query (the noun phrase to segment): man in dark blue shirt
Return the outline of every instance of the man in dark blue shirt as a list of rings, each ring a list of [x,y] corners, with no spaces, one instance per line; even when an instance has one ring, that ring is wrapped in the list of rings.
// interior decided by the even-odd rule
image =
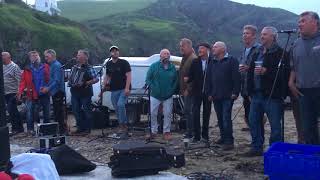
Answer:
[[[223,145],[223,150],[230,150],[234,148],[234,143],[232,123],[231,116],[233,104],[234,100],[236,100],[239,94],[240,90],[240,81],[239,64],[237,59],[233,57],[228,54],[226,46],[224,42],[217,42],[212,46],[212,51],[214,58],[209,65],[208,70],[208,78],[207,80],[208,84],[207,89],[209,97],[208,96],[209,101],[213,101],[218,121],[220,132],[220,139],[217,143]]]

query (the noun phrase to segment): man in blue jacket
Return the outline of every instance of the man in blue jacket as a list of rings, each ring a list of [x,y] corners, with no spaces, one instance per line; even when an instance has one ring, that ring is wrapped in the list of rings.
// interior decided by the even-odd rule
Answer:
[[[55,121],[59,123],[59,128],[60,134],[62,134],[66,133],[66,129],[64,121],[64,105],[63,103],[65,95],[65,93],[64,72],[60,62],[56,59],[56,53],[53,49],[49,49],[44,52],[45,58],[47,62],[50,66],[50,76],[48,86],[44,87],[43,88],[42,86],[40,91],[44,94],[50,93],[48,95],[52,96],[54,115]]]

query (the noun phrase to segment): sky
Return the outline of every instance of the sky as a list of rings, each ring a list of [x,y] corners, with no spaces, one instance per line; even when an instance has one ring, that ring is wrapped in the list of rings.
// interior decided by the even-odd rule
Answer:
[[[304,11],[309,10],[317,12],[319,15],[320,13],[320,0],[232,0],[232,1],[241,3],[246,4],[253,4],[258,6],[267,7],[273,7],[285,9],[292,12],[296,14],[299,14],[303,12]],[[28,2],[28,4],[34,4],[34,1],[36,0],[27,0]],[[25,0],[24,0],[22,1],[27,1]]]
[[[320,14],[320,0],[232,0],[232,1],[241,3],[246,4],[253,4],[258,6],[267,7],[272,7],[281,8],[292,12],[296,14],[300,14],[304,11],[314,11]]]

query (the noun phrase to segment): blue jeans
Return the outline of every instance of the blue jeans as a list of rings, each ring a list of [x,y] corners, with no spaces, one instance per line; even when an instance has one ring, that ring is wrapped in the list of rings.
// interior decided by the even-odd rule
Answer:
[[[42,108],[43,114],[43,122],[45,123],[49,123],[50,121],[50,96],[46,95],[41,95],[38,100],[34,101],[28,100],[26,101],[26,105],[27,113],[26,111],[27,129],[29,131],[33,131],[34,129],[34,121],[39,121],[39,116],[40,108]]]
[[[118,90],[116,91],[112,91],[111,94],[111,98],[112,104],[115,110],[119,123],[120,124],[127,124],[128,122],[126,114],[126,111],[125,106],[127,102],[127,96],[125,96],[124,90]]]
[[[7,94],[6,96],[5,94],[6,108],[9,114],[9,120],[12,125],[12,131],[17,131],[22,132],[24,131],[23,127],[22,122],[19,111],[18,112],[17,105],[16,94]]]
[[[218,121],[218,125],[220,130],[221,141],[222,140],[224,144],[233,144],[234,142],[233,131],[233,127],[231,117],[232,110],[233,104],[233,100],[229,99],[220,99],[218,100],[214,100],[214,106],[216,113]]]
[[[306,144],[310,144],[319,145],[320,143],[319,136],[318,123],[318,119],[320,116],[320,88],[311,88],[309,89],[300,89],[301,92],[304,96],[299,97],[299,104],[300,116],[302,123],[303,128],[303,132]]]
[[[72,106],[72,110],[74,114],[76,120],[78,131],[90,131],[92,126],[92,113],[91,96],[83,97],[79,95],[73,94],[72,95],[71,100]]]
[[[270,99],[269,103],[268,101],[268,97],[264,97],[261,93],[257,93],[252,96],[252,97],[250,109],[249,120],[250,131],[252,138],[252,145],[253,149],[259,151],[263,150],[264,139],[261,129],[263,121],[260,120],[263,119],[264,113],[266,113],[271,127],[271,135],[269,141],[270,145],[276,142],[280,142],[282,138],[281,137],[281,118],[283,118],[284,109],[283,106],[283,100],[279,99]]]

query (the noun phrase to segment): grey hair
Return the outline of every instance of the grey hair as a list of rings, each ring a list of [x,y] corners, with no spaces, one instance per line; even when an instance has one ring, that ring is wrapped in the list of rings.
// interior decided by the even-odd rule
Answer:
[[[258,30],[257,26],[253,25],[245,25],[243,28],[243,30],[251,30],[249,31],[253,32],[254,35],[255,33],[255,36]]]
[[[169,53],[170,54],[171,54],[169,50],[167,49],[163,49],[160,51],[160,55],[162,52],[166,52],[165,51]]]
[[[83,53],[88,59],[90,56],[89,51],[85,49],[82,49],[78,50],[78,53]]]
[[[1,54],[2,56],[5,55],[9,56],[11,59],[11,54],[8,52],[2,52]]]
[[[56,57],[56,53],[55,50],[51,49],[48,49],[43,52],[46,54],[50,54],[55,57]]]
[[[318,27],[320,27],[320,20],[319,16],[316,12],[310,11],[306,11],[302,13],[301,12],[300,17],[307,16],[309,16],[315,20],[316,20]]]
[[[227,51],[227,47],[225,43],[226,42],[218,41],[214,43],[216,44],[223,47],[225,50],[226,53]]]
[[[278,40],[278,31],[275,27],[271,26],[267,26],[262,29],[270,30],[271,31],[274,38],[274,41],[277,42]]]
[[[180,40],[181,45],[182,44],[186,44],[190,47],[192,47],[192,41],[191,40],[187,38],[184,38]]]

